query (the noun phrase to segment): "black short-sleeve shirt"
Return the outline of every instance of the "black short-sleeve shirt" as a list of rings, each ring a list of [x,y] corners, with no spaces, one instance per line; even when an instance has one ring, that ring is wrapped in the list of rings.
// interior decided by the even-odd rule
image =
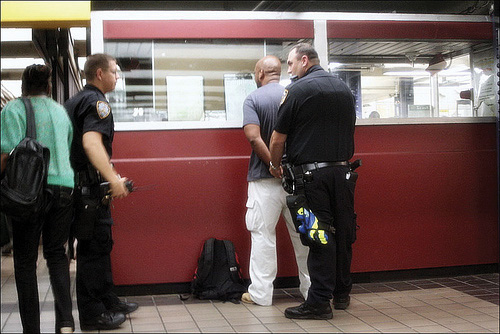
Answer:
[[[349,160],[354,153],[355,105],[354,97],[345,83],[324,70],[319,65],[315,65],[307,71],[305,76],[288,86],[284,93],[278,113],[278,121],[275,127],[275,131],[287,135],[286,146],[286,152],[289,162],[295,165],[307,163],[320,162],[342,161]]]
[[[84,89],[67,101],[64,105],[73,124],[74,130],[74,137],[72,145],[71,158],[72,165],[75,171],[85,170],[90,162],[84,151],[82,142],[83,134],[90,131],[100,132],[102,135],[104,147],[111,159],[112,153],[112,145],[114,134],[114,123],[111,108],[104,94],[95,86],[87,84]]]

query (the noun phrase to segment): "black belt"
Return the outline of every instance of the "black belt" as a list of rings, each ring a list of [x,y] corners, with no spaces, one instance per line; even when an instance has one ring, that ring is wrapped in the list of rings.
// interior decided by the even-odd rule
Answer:
[[[72,188],[64,186],[57,185],[47,184],[47,188],[54,192],[67,194],[67,195],[71,196],[73,194],[74,188]]]
[[[85,185],[101,183],[102,179],[98,173],[96,172],[98,171],[91,171],[83,170],[81,171],[76,171],[77,181],[76,183],[80,185],[85,184]]]
[[[349,166],[349,162],[347,161],[338,161],[336,162],[319,162],[303,164],[298,166],[294,166],[293,169],[294,174],[303,174],[309,171],[314,171],[322,168],[334,166]]]

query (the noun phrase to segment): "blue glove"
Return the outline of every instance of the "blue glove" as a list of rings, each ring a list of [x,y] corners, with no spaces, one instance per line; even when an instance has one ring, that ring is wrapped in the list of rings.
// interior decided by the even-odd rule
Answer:
[[[318,229],[318,220],[316,216],[310,211],[303,207],[297,211],[297,220],[302,223],[299,227],[299,232],[306,235],[309,239],[313,241],[324,245],[328,243],[328,236],[325,230]]]

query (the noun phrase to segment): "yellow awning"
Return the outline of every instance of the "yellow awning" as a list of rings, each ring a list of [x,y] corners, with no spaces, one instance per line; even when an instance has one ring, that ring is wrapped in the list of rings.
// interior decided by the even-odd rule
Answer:
[[[90,26],[91,1],[1,1],[1,27],[16,27],[20,28],[25,27],[44,29],[79,27],[85,27]]]

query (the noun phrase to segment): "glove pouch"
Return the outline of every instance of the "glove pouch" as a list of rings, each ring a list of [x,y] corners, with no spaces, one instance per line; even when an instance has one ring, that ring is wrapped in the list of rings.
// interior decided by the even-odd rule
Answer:
[[[316,217],[313,212],[304,207],[298,209],[296,214],[297,220],[300,224],[298,229],[301,234],[301,240],[304,245],[304,239],[307,239],[309,243],[307,244],[312,243],[316,245],[327,245],[331,237],[332,239],[332,234],[324,223],[320,223]],[[304,235],[307,238],[303,238]]]

